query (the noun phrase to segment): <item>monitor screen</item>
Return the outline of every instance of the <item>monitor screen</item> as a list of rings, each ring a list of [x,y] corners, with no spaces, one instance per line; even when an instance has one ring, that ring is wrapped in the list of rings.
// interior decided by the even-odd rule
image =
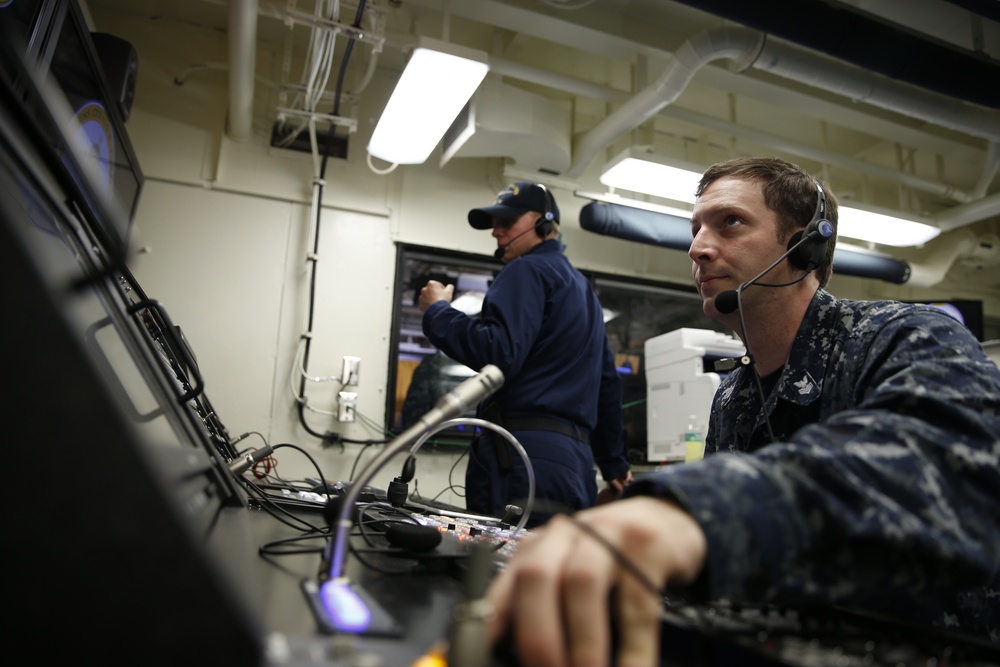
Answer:
[[[937,301],[906,301],[910,303],[921,304],[933,306],[942,310],[966,326],[981,343],[984,339],[984,325],[983,302],[978,300],[970,300],[952,299]]]
[[[121,109],[112,94],[90,32],[77,3],[48,0],[0,4],[0,37],[13,45],[25,69],[10,67],[8,73],[15,88],[21,91],[48,143],[68,175],[75,183],[73,201],[102,243],[121,258],[126,254],[132,222],[143,183],[143,176],[124,126]],[[66,150],[67,138],[75,145],[76,151]],[[43,97],[27,92],[39,86]],[[45,94],[50,88],[55,95]]]

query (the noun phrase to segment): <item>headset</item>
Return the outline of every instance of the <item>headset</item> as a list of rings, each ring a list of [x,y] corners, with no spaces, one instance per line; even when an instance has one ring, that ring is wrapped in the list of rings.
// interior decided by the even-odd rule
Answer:
[[[536,231],[539,236],[544,239],[553,231],[553,223],[558,222],[555,218],[552,208],[552,195],[544,184],[540,183],[534,184],[543,192],[545,203],[545,210],[541,217],[535,226]]]
[[[817,200],[815,210],[810,221],[803,231],[795,233],[788,242],[789,251],[802,239],[803,235],[809,237],[807,241],[794,250],[788,257],[789,262],[798,269],[809,272],[821,265],[825,262],[829,246],[831,235],[825,235],[819,232],[821,226],[833,226],[826,218],[827,205],[824,191],[818,180],[812,179],[817,189]]]

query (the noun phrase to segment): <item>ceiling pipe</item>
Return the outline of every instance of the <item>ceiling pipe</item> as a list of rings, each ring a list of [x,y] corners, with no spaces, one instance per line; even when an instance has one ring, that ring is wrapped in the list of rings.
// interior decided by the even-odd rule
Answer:
[[[674,106],[667,105],[658,114],[686,123],[764,145],[769,145],[790,154],[866,174],[962,203],[972,202],[982,197],[996,169],[1000,154],[995,143],[990,144],[984,171],[974,192],[966,192],[949,183],[931,180],[861,160],[840,155],[768,133],[740,126],[734,123]],[[623,104],[631,95],[617,89],[550,72],[512,61],[491,56],[489,61],[492,73],[556,89],[569,94],[601,100],[615,104]]]
[[[768,38],[766,45],[753,67],[814,87],[847,97],[853,101],[863,102],[913,118],[984,139],[991,142],[1000,141],[1000,112],[964,103],[957,103],[952,99],[908,84],[902,83],[776,39]]]
[[[941,41],[927,38],[912,30],[901,28],[879,17],[845,3],[822,0],[770,0],[765,3],[754,3],[743,0],[678,0],[689,6],[793,42],[892,79],[952,97],[993,108],[1000,108],[1000,87],[983,83],[1000,80],[1000,64],[995,60]],[[983,11],[984,7],[965,6],[971,12]],[[944,21],[947,17],[942,11],[938,17]]]
[[[1000,191],[976,201],[949,209],[940,213],[932,218],[936,226],[943,231],[950,231],[977,221],[1000,215]]]
[[[955,102],[912,86],[897,83],[830,59],[811,54],[746,28],[720,28],[706,31],[694,36],[678,49],[658,79],[612,113],[576,143],[574,161],[566,175],[578,179],[600,151],[627,132],[637,127],[675,100],[691,80],[696,70],[717,59],[732,59],[737,70],[750,66],[812,86],[821,88],[915,118],[980,137],[992,142],[1000,140],[1000,113]]]
[[[881,179],[933,194],[961,203],[970,203],[983,196],[981,191],[978,195],[960,190],[952,184],[931,180],[869,162],[809,146],[769,133],[738,126],[734,123],[696,113],[676,106],[664,108],[660,113],[680,121],[751,141],[763,145],[771,146],[781,151],[826,164],[874,176]]]
[[[233,140],[240,142],[249,141],[252,137],[252,112],[254,93],[255,62],[258,8],[258,0],[230,0],[228,16],[229,88],[228,133]]]
[[[489,0],[466,0],[450,8],[451,14],[572,47],[585,43],[598,52],[612,58],[626,58],[641,54],[651,57],[671,57],[669,52],[622,38],[611,36],[568,22]],[[629,98],[629,94],[613,88],[543,70],[490,55],[490,65],[493,73],[557,89],[567,93],[606,101],[615,104],[624,104]],[[977,196],[959,191],[949,184],[927,181],[899,172],[895,172],[858,160],[843,166],[891,180],[961,202],[973,201]],[[831,164],[839,164],[843,158],[829,153],[786,143],[784,150],[788,152]],[[940,100],[935,112],[946,118],[959,119],[967,105],[957,100]],[[988,114],[970,133],[965,126],[956,127],[954,122],[947,124],[963,134],[979,135],[983,125],[1000,133],[999,116]],[[831,70],[831,74],[840,80],[856,74],[856,69],[846,64]],[[915,90],[911,86],[904,86],[897,103],[904,111],[911,105],[907,95]],[[429,8],[440,8],[440,0],[410,0],[414,5]],[[735,136],[749,137],[747,129],[732,127],[725,131]],[[688,122],[701,126],[722,121],[702,117]],[[942,125],[942,119],[933,114],[923,119],[934,125]],[[672,108],[664,113],[671,116],[683,113],[693,117],[691,112]],[[582,172],[587,165],[575,164],[571,169]],[[392,42],[398,42],[400,37],[396,35]],[[811,80],[810,85],[823,85]],[[987,158],[987,170],[992,162]],[[637,124],[622,131],[634,129]],[[786,65],[789,58],[783,56]]]
[[[962,203],[973,202],[983,196],[1000,160],[1000,152],[996,143],[989,144],[986,165],[974,192],[966,192],[951,184],[931,180],[854,158],[848,157],[806,145],[769,133],[740,126],[734,123],[667,104],[658,114],[686,123],[764,145],[769,145],[790,154],[870,175]],[[489,56],[491,73],[551,88],[573,95],[619,104],[625,103],[632,95],[618,89],[551,72],[506,59]]]
[[[984,164],[984,168],[979,180],[971,193],[977,198],[983,197],[986,193],[989,185],[1000,166],[1000,143],[996,142],[990,142],[987,149],[987,154]]]
[[[919,265],[911,264],[908,284],[917,287],[932,287],[942,282],[950,269],[958,258],[974,256],[978,248],[978,238],[971,230],[965,229],[956,232],[950,236],[947,242],[935,244],[934,249]]]
[[[580,178],[597,154],[622,135],[634,129],[655,115],[679,96],[699,69],[713,60],[724,58],[740,61],[750,61],[757,56],[764,42],[764,34],[742,28],[719,28],[707,30],[692,37],[676,51],[659,78],[649,86],[637,93],[576,142],[573,153],[574,162],[564,176],[571,178]]]
[[[654,58],[670,58],[671,52],[643,42],[616,36],[542,13],[534,12],[494,0],[464,0],[450,8],[452,15],[572,48],[579,48],[580,44],[587,44],[588,49],[609,58],[620,59],[634,58],[638,55]],[[945,99],[935,96],[941,106],[935,109],[942,117],[922,118],[933,125],[944,125],[947,118],[957,123],[969,105],[958,99]],[[954,127],[959,133],[983,136],[983,127],[991,138],[1000,132],[1000,114],[986,113],[981,119],[975,118],[976,127],[971,132],[965,127]],[[906,95],[916,90],[912,85],[900,85],[899,109],[892,109],[903,114],[909,105]],[[441,0],[408,0],[412,6],[441,10]],[[848,77],[857,72],[857,68],[841,62],[841,69],[828,70],[838,77]],[[811,30],[815,30],[817,25],[812,19],[800,21]],[[794,56],[805,53],[806,49],[795,49],[790,53]],[[758,3],[745,3],[755,11],[759,10]],[[801,7],[791,15],[801,18]],[[822,82],[807,82],[811,85],[823,87]],[[977,81],[976,86],[983,87],[982,81]],[[881,44],[870,45],[881,49]]]

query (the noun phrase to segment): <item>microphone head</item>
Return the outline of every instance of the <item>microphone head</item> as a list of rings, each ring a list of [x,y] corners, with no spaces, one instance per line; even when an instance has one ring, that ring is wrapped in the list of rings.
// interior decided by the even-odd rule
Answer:
[[[346,499],[346,495],[334,495],[328,497],[323,509],[323,516],[328,526],[334,526],[339,519],[340,514],[343,503]],[[351,509],[351,521],[356,525],[359,519],[359,509],[356,502]]]
[[[723,314],[729,314],[733,312],[737,309],[739,302],[739,296],[737,290],[727,290],[719,293],[714,300],[714,304],[717,311]]]
[[[442,541],[442,535],[437,528],[430,526],[407,524],[392,524],[386,531],[385,536],[390,545],[407,551],[423,553],[431,551],[437,547]]]
[[[505,245],[497,248],[494,253],[494,258],[499,260],[503,258],[505,253],[506,247]]]

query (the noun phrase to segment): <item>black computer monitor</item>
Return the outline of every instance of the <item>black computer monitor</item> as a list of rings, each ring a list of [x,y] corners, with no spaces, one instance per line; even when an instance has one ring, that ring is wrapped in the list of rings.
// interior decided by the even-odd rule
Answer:
[[[36,118],[38,127],[75,184],[72,200],[89,222],[100,241],[118,261],[126,256],[132,223],[144,180],[137,158],[125,129],[120,94],[111,90],[101,59],[78,3],[61,0],[22,0],[0,6],[0,37],[10,45],[10,54],[16,60],[6,65],[13,87]],[[57,98],[40,100],[28,92],[35,84],[41,84],[43,95],[49,86],[58,90]],[[80,162],[61,147],[67,137],[82,146]]]
[[[983,302],[978,300],[948,299],[937,301],[906,301],[910,303],[923,304],[937,307],[964,324],[981,343],[984,339],[984,325]]]

